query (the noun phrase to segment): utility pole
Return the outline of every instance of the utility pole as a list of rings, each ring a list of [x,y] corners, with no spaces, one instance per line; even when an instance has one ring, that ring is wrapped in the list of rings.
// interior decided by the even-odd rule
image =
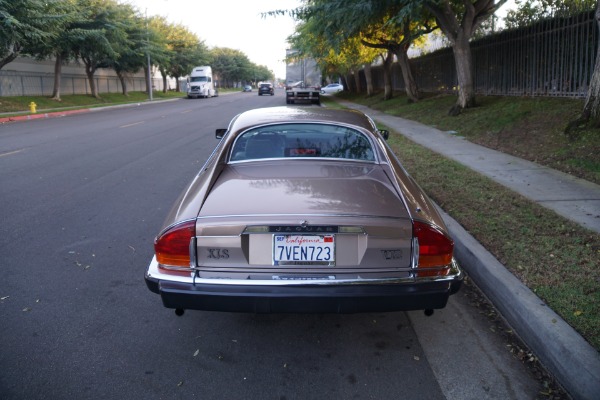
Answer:
[[[149,45],[150,47],[149,39],[148,20],[147,13],[147,9],[146,7],[145,14],[146,24],[147,46],[146,50],[147,54],[147,84],[148,88],[149,100],[152,101],[153,99],[152,81],[151,76],[151,63]]]

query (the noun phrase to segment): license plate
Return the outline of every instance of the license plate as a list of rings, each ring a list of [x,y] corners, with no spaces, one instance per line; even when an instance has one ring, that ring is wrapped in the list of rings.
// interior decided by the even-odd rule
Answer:
[[[335,235],[274,235],[273,257],[274,265],[334,265],[335,261]]]

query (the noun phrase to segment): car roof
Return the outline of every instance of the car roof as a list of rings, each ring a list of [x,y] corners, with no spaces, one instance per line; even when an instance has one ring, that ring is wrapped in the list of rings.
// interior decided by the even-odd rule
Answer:
[[[232,123],[229,130],[234,132],[241,131],[257,126],[276,123],[294,123],[298,122],[327,123],[349,125],[371,131],[375,129],[373,121],[362,112],[354,110],[348,110],[332,109],[321,107],[283,107],[260,108],[247,111],[238,115]]]

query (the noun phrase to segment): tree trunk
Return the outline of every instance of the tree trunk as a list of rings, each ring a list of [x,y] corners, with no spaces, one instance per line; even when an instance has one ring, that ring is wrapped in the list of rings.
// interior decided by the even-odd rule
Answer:
[[[101,97],[98,94],[94,78],[95,70],[95,68],[90,64],[92,63],[84,60],[86,74],[88,79],[91,95],[92,96],[98,99]]]
[[[13,50],[13,52],[4,58],[0,59],[0,68],[1,70],[4,66],[13,61],[17,58],[20,53],[21,49],[21,45],[15,44]]]
[[[383,53],[381,56],[383,60],[384,84],[384,100],[388,100],[393,98],[392,75],[393,53],[389,51],[384,57]]]
[[[367,95],[368,97],[372,96],[374,92],[372,76],[372,67],[370,63],[366,63],[364,66],[364,70],[366,83],[367,87]]]
[[[352,73],[354,77],[354,80],[357,94],[360,94],[362,90],[362,88],[360,80],[359,70],[353,70]]]
[[[121,83],[122,89],[122,94],[127,97],[128,97],[128,90],[127,81],[127,77],[123,72],[115,71]]]
[[[347,89],[350,93],[354,93],[355,91],[354,85],[354,81],[350,72],[348,72],[345,77],[346,85]]]
[[[458,115],[463,109],[475,107],[476,103],[473,74],[471,50],[468,37],[461,31],[458,35],[452,46],[455,60],[455,65],[457,74],[458,92],[458,97],[457,102],[450,111],[449,115],[454,116]]]
[[[344,87],[346,88],[346,90],[350,91],[350,85],[345,76],[340,76],[340,78]]]
[[[598,44],[594,70],[591,79],[582,114],[578,122],[590,123],[594,127],[600,127],[600,41]],[[600,32],[600,0],[597,3],[595,17],[598,29]]]
[[[405,89],[409,102],[414,103],[419,102],[419,95],[418,86],[414,78],[414,77],[407,52],[409,50],[403,46],[395,53],[401,70],[405,86]]]
[[[62,53],[57,51],[56,56],[55,64],[54,69],[54,85],[51,100],[61,101],[60,93],[61,85],[61,81],[62,59]]]
[[[166,74],[162,74],[162,71],[161,73],[163,84],[163,93],[166,93],[167,91],[167,78]]]

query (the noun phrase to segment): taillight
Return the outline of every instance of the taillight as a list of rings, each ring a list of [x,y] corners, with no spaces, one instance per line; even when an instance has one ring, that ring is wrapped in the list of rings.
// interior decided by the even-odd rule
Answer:
[[[163,266],[186,267],[190,268],[190,244],[191,240],[195,235],[195,221],[187,221],[174,226],[170,228],[158,237],[155,240],[154,246],[155,250],[156,258],[159,264],[160,269],[167,273],[174,273],[174,271],[169,271],[168,268],[160,268]]]
[[[452,262],[454,242],[450,238],[435,227],[423,222],[413,221],[413,232],[414,236],[417,240],[418,246],[418,261],[417,265],[419,269],[424,268],[436,268],[436,270],[426,271],[419,271],[419,276],[427,276],[446,275],[448,271],[448,266]]]

